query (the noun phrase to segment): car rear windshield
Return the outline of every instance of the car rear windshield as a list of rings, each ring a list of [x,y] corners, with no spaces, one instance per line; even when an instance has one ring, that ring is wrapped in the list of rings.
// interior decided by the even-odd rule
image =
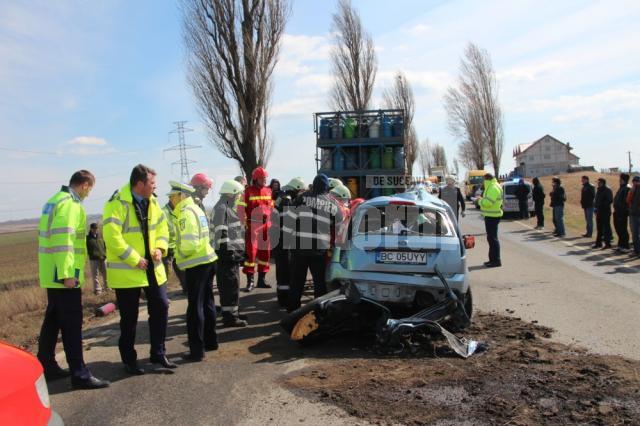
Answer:
[[[369,206],[359,214],[359,222],[357,228],[357,234],[364,235],[368,234],[385,235],[397,235],[438,236],[455,236],[455,231],[445,214],[438,211],[416,206],[394,205],[378,206]]]
[[[507,195],[515,195],[517,190],[518,184],[512,184],[508,185],[505,185],[504,188],[504,194]],[[525,184],[531,191],[531,187],[530,184],[526,183]]]
[[[484,179],[483,176],[471,176],[470,178],[469,176],[468,182],[473,185],[480,184],[482,184]]]

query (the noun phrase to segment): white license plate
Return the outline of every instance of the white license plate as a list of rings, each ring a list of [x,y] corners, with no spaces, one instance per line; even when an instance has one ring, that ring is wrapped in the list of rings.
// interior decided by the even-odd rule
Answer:
[[[397,251],[381,251],[376,253],[376,262],[379,263],[405,264],[418,265],[427,265],[427,253],[423,252]]]

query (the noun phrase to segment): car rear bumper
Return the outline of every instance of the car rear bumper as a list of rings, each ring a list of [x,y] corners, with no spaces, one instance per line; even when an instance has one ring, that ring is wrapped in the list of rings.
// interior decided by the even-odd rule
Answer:
[[[445,291],[440,279],[434,274],[407,274],[372,272],[352,271],[345,269],[338,263],[332,263],[329,268],[327,282],[345,282],[350,281],[354,283],[362,294],[367,297],[382,303],[391,303],[407,305],[413,304],[417,292],[426,292],[432,295],[435,302],[444,299]],[[466,272],[444,275],[451,289],[460,294],[465,294],[469,286]]]

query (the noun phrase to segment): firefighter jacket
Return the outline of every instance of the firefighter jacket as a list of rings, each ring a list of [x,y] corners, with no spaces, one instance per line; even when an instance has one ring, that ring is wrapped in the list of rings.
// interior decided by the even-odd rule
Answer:
[[[278,198],[274,200],[275,207],[272,213],[271,226],[269,231],[270,241],[274,249],[283,249],[283,240],[284,242],[283,227],[284,216],[288,207],[292,205],[295,194],[292,195],[290,192],[285,192],[283,191]]]
[[[143,257],[149,261],[149,268],[153,268],[158,285],[166,283],[166,272],[161,261],[157,262],[152,261],[151,254],[158,248],[166,255],[168,251],[169,237],[168,224],[164,214],[155,196],[151,196],[148,202],[148,210],[145,217],[139,219],[131,189],[130,184],[126,184],[111,197],[104,207],[103,216],[103,234],[107,249],[107,281],[110,288],[128,288],[145,287],[149,286],[146,271],[138,268],[138,264]]]
[[[271,221],[271,215],[274,204],[272,197],[272,193],[270,188],[266,186],[262,187],[252,185],[247,187],[244,193],[244,198],[242,203],[238,203],[238,214],[241,221],[247,224],[248,230],[252,223],[254,227],[258,224],[265,224],[270,227]]]
[[[283,244],[284,248],[296,250],[299,254],[310,255],[318,255],[323,254],[331,248],[331,236],[343,221],[342,209],[337,203],[334,197],[328,193],[316,194],[308,191],[298,196],[294,201],[293,205],[286,209],[283,222],[284,239]]]
[[[167,221],[169,236],[168,250],[171,254],[175,250],[176,240],[176,217],[173,212],[173,209],[170,203],[167,203],[162,209],[164,214]]]
[[[174,209],[174,213],[177,219],[176,234],[176,246],[174,254],[177,266],[182,270],[188,269],[200,265],[215,262],[217,257],[210,243],[208,219],[202,209],[195,204],[194,199],[190,197],[184,199],[178,203]]]
[[[85,241],[86,229],[86,214],[79,198],[68,187],[63,186],[59,192],[49,199],[43,208],[38,229],[38,246],[39,274],[40,286],[44,288],[65,288],[63,282],[65,278],[77,278],[79,285],[83,284],[85,279],[84,268],[86,257],[86,245]]]
[[[502,204],[503,202],[503,192],[501,187],[496,178],[489,180],[485,180],[484,187],[483,198],[480,199],[479,204],[481,210],[481,214],[485,217],[493,217],[498,218],[503,216]]]
[[[226,195],[222,195],[212,211],[212,219],[210,222],[210,235],[213,237],[211,242],[218,256],[223,260],[236,263],[244,262],[245,254],[244,228],[235,210],[236,204],[236,200]]]

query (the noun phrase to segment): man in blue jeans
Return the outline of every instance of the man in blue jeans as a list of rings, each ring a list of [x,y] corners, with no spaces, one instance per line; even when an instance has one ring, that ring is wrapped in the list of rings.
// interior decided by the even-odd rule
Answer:
[[[589,176],[582,176],[581,181],[582,181],[581,200],[581,206],[583,209],[585,218],[586,226],[586,233],[581,236],[588,238],[592,237],[593,229],[594,207],[594,203],[596,192],[595,187],[589,181]]]

